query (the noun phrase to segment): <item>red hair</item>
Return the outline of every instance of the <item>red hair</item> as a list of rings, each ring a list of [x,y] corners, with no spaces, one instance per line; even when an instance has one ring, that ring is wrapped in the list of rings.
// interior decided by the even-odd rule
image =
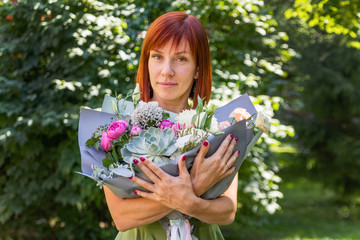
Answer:
[[[152,91],[150,81],[148,66],[150,51],[155,48],[164,46],[167,42],[172,40],[173,47],[177,47],[181,41],[186,40],[189,44],[191,52],[195,59],[198,69],[198,79],[194,83],[195,93],[192,92],[189,97],[193,98],[193,107],[197,107],[197,98],[198,94],[201,98],[205,98],[205,102],[209,101],[211,96],[212,76],[211,58],[207,36],[203,27],[198,19],[183,12],[169,12],[156,19],[151,25],[148,30],[142,46],[140,61],[137,74],[136,82],[139,83],[141,95],[141,100],[148,102],[152,97]]]

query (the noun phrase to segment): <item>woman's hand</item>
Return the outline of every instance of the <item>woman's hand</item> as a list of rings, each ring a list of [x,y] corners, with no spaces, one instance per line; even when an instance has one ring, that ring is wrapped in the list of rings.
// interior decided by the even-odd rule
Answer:
[[[168,174],[152,162],[143,158],[141,158],[139,162],[138,160],[134,161],[143,172],[153,183],[148,182],[138,177],[134,176],[132,179],[133,181],[146,189],[150,191],[150,193],[138,190],[133,191],[138,195],[144,198],[150,199],[158,202],[168,207],[179,211],[183,213],[187,213],[190,212],[194,202],[197,198],[194,192],[190,175],[186,167],[185,160],[185,154],[178,162],[179,172],[179,176],[175,177]]]
[[[232,167],[239,155],[239,150],[232,154],[236,143],[238,139],[236,138],[232,139],[233,135],[229,134],[224,140],[216,152],[211,156],[207,158],[205,156],[209,149],[209,142],[205,141],[204,142],[199,152],[194,161],[192,168],[190,172],[191,178],[196,196],[200,196],[222,179],[230,175],[236,171],[236,167]]]

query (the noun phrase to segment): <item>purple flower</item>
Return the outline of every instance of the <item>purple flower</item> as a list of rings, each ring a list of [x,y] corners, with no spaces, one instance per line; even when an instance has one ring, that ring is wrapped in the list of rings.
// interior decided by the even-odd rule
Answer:
[[[134,136],[135,135],[141,134],[140,133],[142,130],[142,128],[136,125],[132,127],[130,134]]]
[[[109,138],[116,139],[121,135],[125,133],[127,128],[129,125],[129,123],[125,120],[119,120],[119,121],[111,123],[107,130],[108,136]]]
[[[160,129],[162,130],[168,127],[171,128],[172,126],[172,122],[166,119],[164,119],[160,124]]]
[[[101,138],[101,143],[100,143],[103,150],[106,151],[110,151],[112,148],[112,140],[114,140],[108,137],[108,133],[106,132],[104,132]]]

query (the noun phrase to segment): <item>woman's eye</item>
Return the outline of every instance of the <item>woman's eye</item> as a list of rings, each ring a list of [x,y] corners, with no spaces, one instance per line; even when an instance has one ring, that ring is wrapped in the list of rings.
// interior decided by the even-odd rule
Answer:
[[[176,59],[178,60],[177,61],[183,62],[187,60],[186,59],[185,57],[180,57]]]
[[[157,60],[161,60],[161,56],[159,55],[152,55],[152,59],[153,58]]]

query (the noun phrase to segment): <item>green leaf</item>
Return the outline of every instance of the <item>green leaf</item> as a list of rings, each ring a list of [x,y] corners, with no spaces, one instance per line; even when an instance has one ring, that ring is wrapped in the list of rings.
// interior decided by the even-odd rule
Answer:
[[[109,168],[109,167],[113,162],[113,161],[107,158],[104,158],[102,161],[103,166],[107,168]]]
[[[106,158],[110,159],[114,159],[113,158],[111,151],[107,151],[109,152],[106,152]]]
[[[116,160],[116,163],[119,159],[115,146],[113,146],[113,150],[111,151],[112,155],[112,156],[115,162]]]
[[[198,95],[197,99],[198,97],[198,104],[196,108],[197,115],[198,114],[200,114],[203,110],[203,102],[199,95]]]
[[[196,114],[192,117],[191,123],[195,125],[196,127],[197,117],[200,115]]]
[[[118,115],[119,111],[117,103],[114,102],[116,101],[111,101],[113,110],[116,115]]]
[[[171,115],[167,112],[163,112],[162,115],[163,119],[168,119],[170,116]]]
[[[201,119],[200,128],[204,130],[206,130],[207,126],[206,125],[207,119],[208,121],[208,116],[206,112],[205,111],[203,118]]]
[[[87,147],[91,147],[95,146],[95,144],[100,140],[97,138],[91,138],[86,141],[86,145]]]

